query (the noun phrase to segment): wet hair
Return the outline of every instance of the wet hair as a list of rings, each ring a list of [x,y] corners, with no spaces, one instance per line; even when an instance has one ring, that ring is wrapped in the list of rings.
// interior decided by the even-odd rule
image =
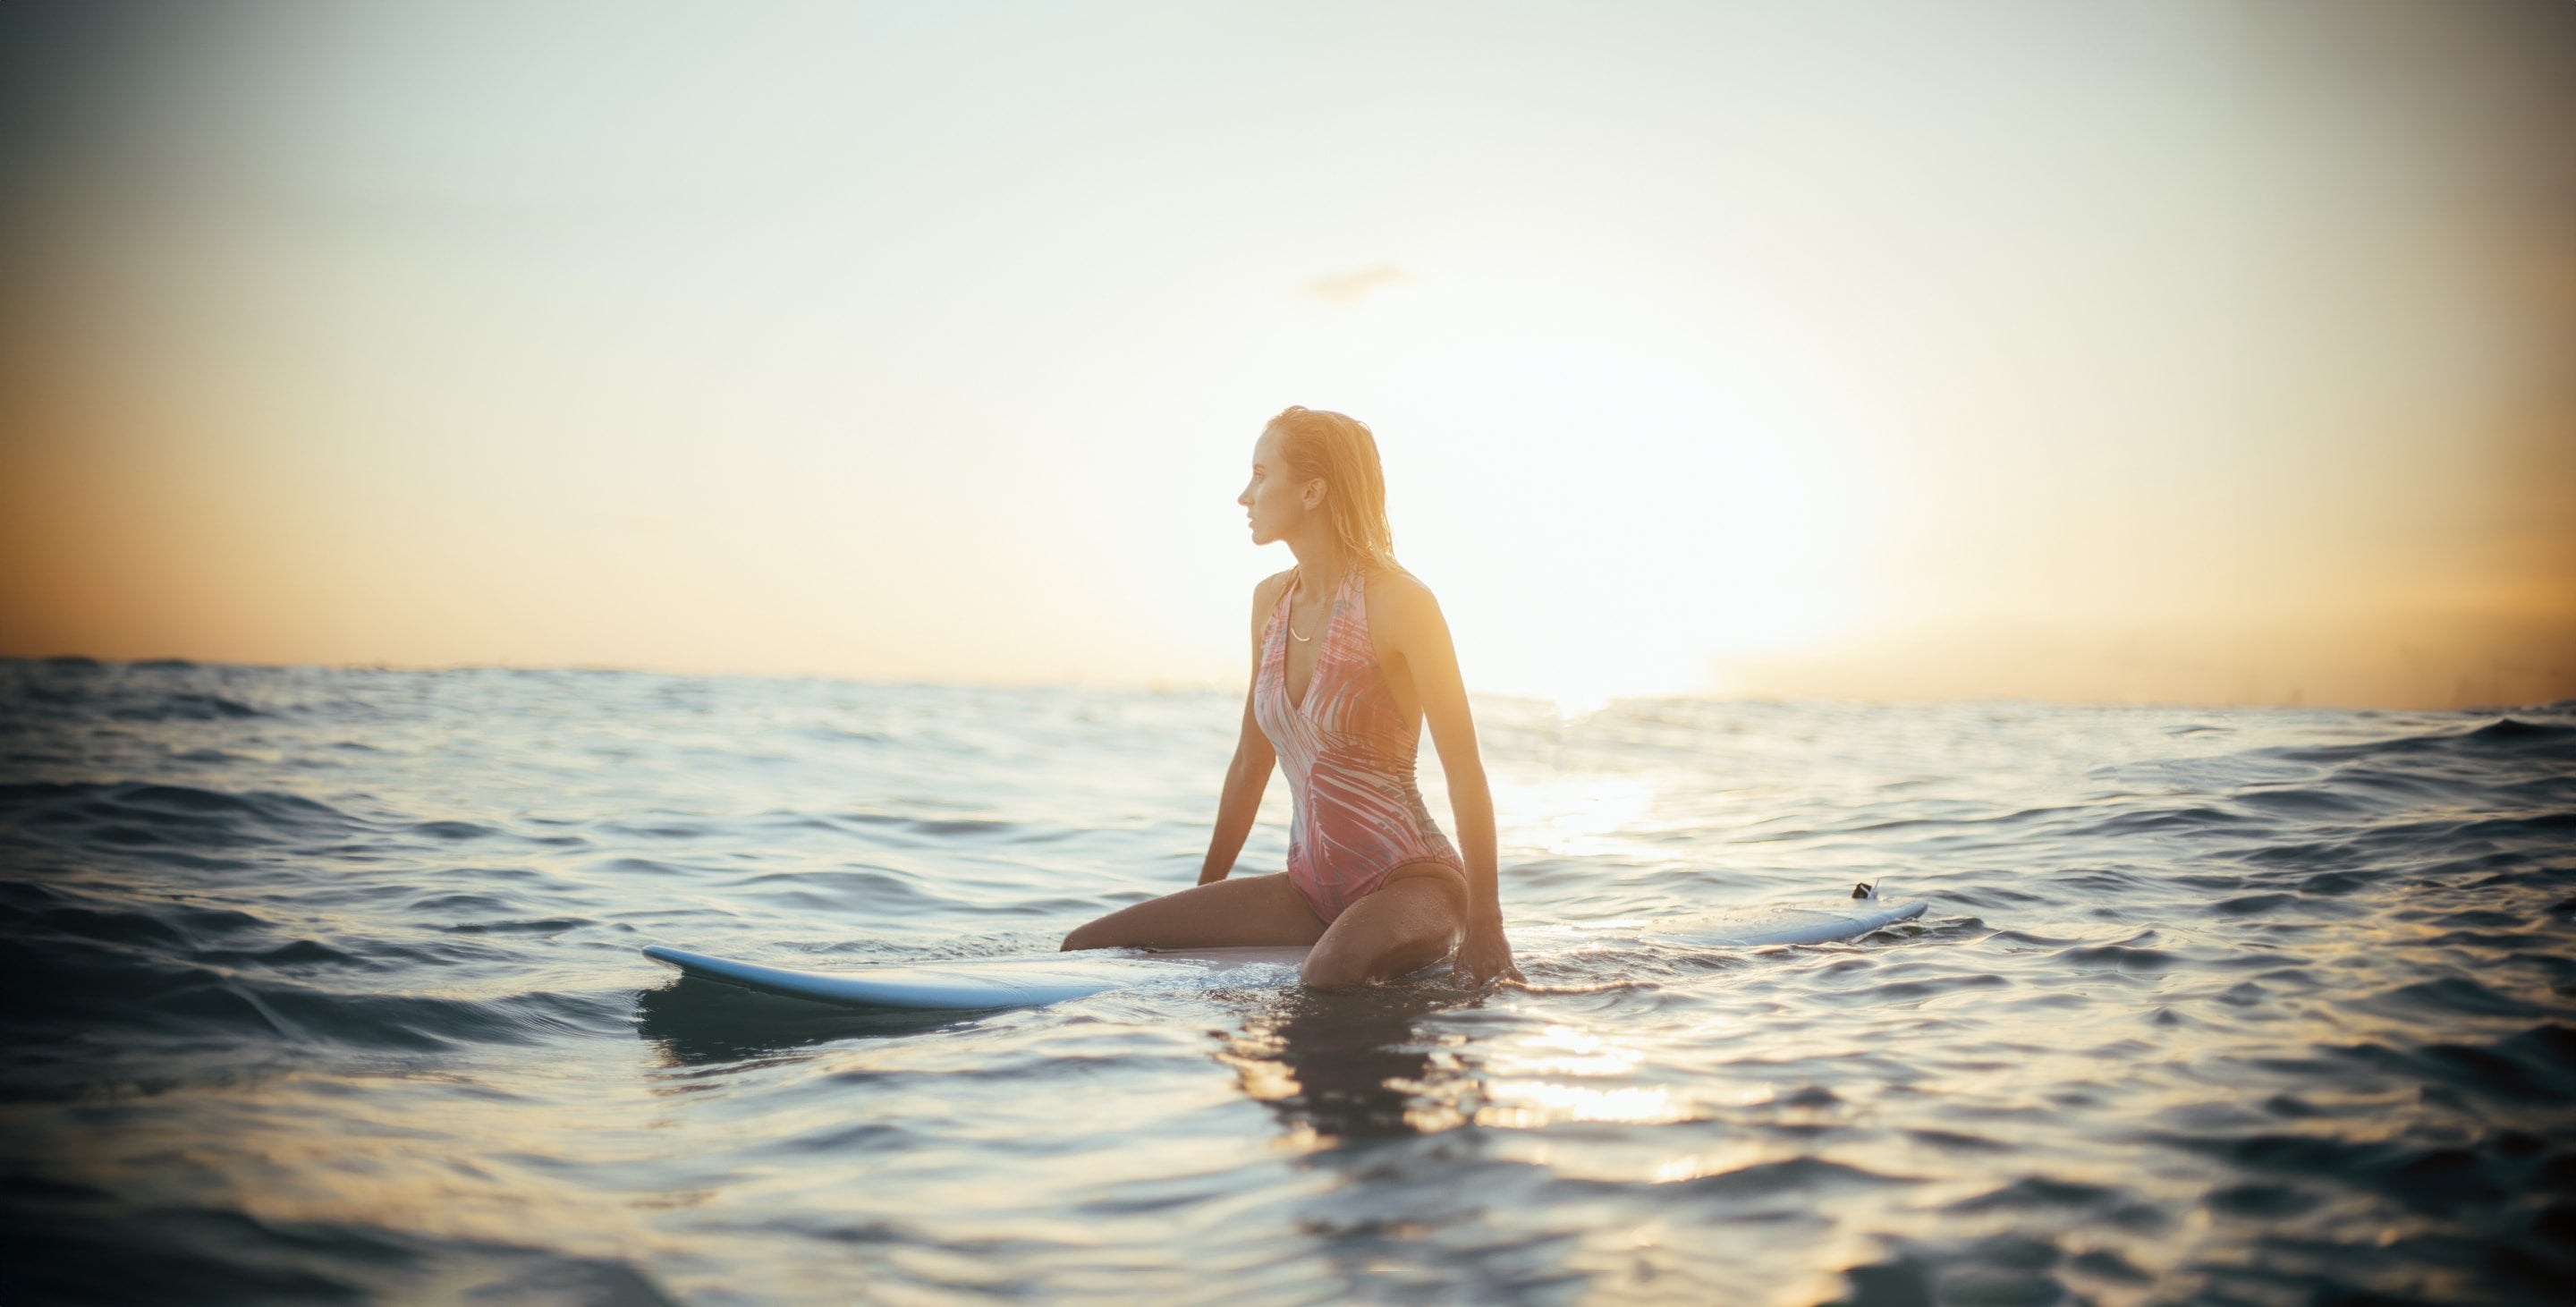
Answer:
[[[1385,504],[1385,485],[1376,443],[1369,426],[1344,414],[1292,405],[1271,419],[1264,428],[1279,433],[1281,456],[1298,483],[1321,478],[1328,488],[1326,504],[1338,543],[1354,558],[1394,567],[1391,530]]]

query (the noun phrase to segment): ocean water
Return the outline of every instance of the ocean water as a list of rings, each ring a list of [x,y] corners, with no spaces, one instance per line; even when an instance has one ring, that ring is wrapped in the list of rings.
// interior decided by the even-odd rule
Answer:
[[[1848,943],[1733,953],[1618,949],[1527,958],[1530,988],[1471,992],[1443,979],[1316,995],[1261,974],[983,1015],[885,1018],[681,981],[636,953],[650,941],[812,967],[1028,953],[1095,913],[1191,882],[1239,709],[1231,696],[486,670],[440,673],[0,662],[0,1302],[1091,1302],[2562,1303],[2576,1281],[2576,704],[2480,714],[1632,700],[1578,716],[1510,699],[1477,705],[1502,817],[1503,894],[1515,925],[1697,914],[1732,905],[1827,900],[1863,878],[1932,905],[1921,921]],[[1244,867],[1280,865],[1284,786],[1277,783]]]

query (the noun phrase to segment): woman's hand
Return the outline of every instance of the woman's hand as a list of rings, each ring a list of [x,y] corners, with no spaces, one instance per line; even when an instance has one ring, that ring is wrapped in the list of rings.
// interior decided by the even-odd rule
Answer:
[[[1527,983],[1513,961],[1511,948],[1503,930],[1500,915],[1479,914],[1468,926],[1465,938],[1456,952],[1453,970],[1471,983],[1480,987],[1499,979]]]

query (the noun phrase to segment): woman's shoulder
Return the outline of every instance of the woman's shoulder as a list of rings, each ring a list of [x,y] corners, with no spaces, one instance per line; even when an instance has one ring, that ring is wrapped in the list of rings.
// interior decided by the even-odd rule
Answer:
[[[1367,596],[1373,615],[1381,612],[1398,616],[1437,610],[1437,600],[1428,586],[1411,572],[1392,562],[1370,567],[1366,577]]]
[[[1431,598],[1431,590],[1418,576],[1398,564],[1388,562],[1369,566],[1366,576],[1366,582],[1371,594],[1388,593],[1410,597]]]

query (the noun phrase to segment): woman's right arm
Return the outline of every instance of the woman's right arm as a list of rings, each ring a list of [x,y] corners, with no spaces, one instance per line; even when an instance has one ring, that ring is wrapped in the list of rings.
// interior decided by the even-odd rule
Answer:
[[[1252,620],[1252,682],[1247,687],[1237,748],[1228,768],[1209,847],[1197,883],[1207,884],[1226,879],[1250,832],[1276,758],[1274,749],[1254,718],[1253,697],[1261,671],[1262,640],[1269,611],[1275,603],[1284,574],[1256,586]]]

